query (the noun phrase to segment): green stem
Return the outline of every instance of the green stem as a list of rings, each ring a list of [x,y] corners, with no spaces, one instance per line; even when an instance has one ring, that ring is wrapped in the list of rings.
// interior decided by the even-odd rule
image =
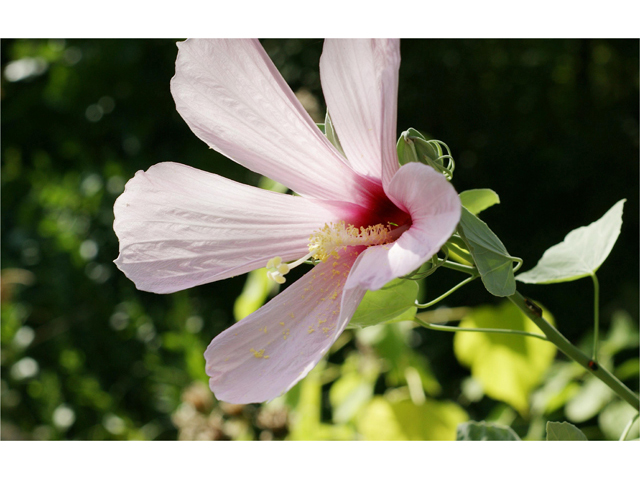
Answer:
[[[636,420],[640,417],[640,413],[638,413],[630,420],[622,434],[619,440],[621,441],[625,441],[628,434]]]
[[[580,350],[568,341],[559,331],[545,320],[526,298],[516,291],[515,294],[508,297],[525,315],[535,323],[545,335],[547,339],[553,343],[566,355],[602,381],[618,395],[635,409],[640,411],[640,400],[637,395],[632,391],[604,367],[596,363]]]
[[[545,336],[535,333],[515,330],[503,329],[479,328],[470,328],[439,325],[423,321],[416,317],[415,317],[414,321],[424,327],[432,330],[452,332],[475,332],[503,334],[513,334],[537,338],[543,340],[548,340]]]
[[[468,266],[447,260],[440,265],[443,267],[462,272],[474,276],[476,276],[480,274],[475,266]]]
[[[474,280],[479,277],[476,275],[472,275],[455,286],[451,289],[434,300],[425,304],[421,304],[416,302],[415,305],[418,308],[427,308],[439,302],[463,286],[470,282]]]
[[[593,351],[592,356],[594,362],[597,362],[598,357],[599,343],[599,283],[595,273],[591,273],[591,277],[593,281],[594,295],[594,332]]]

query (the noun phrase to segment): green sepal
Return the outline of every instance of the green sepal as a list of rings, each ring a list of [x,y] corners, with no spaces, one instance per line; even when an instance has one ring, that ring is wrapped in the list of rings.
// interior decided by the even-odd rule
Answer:
[[[424,146],[418,146],[415,140],[420,139],[426,142],[426,138],[418,131],[412,128],[410,128],[403,132],[400,136],[397,143],[397,152],[400,165],[404,165],[411,162],[418,162],[428,164],[428,162],[421,160],[421,155],[427,154],[427,153],[433,156],[435,152],[432,148],[431,151],[427,152]],[[430,158],[432,161],[436,157]]]
[[[413,128],[409,128],[400,135],[397,144],[398,158],[401,165],[411,162],[419,162],[429,165],[442,171],[443,162],[438,158],[443,154],[438,145],[434,146],[423,134]]]

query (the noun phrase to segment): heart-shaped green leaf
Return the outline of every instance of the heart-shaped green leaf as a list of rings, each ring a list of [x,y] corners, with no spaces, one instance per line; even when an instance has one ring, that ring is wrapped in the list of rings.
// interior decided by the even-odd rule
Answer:
[[[562,242],[548,249],[534,268],[517,276],[517,280],[525,283],[542,284],[548,284],[572,281],[594,274],[609,255],[619,235],[622,223],[623,204],[627,200],[623,199],[616,203],[602,218],[591,224],[571,231]]]

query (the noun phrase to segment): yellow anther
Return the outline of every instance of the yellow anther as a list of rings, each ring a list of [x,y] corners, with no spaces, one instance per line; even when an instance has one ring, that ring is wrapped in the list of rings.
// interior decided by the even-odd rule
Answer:
[[[331,257],[338,259],[339,256],[337,252],[350,246],[366,246],[381,245],[392,242],[391,227],[380,224],[372,226],[358,228],[352,225],[346,225],[343,220],[335,224],[325,224],[325,226],[310,236],[310,240],[308,245],[313,258],[325,262]]]

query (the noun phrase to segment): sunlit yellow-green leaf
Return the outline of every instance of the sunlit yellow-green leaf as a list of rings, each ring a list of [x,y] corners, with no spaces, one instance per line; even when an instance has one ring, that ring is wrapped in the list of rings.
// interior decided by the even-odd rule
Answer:
[[[529,407],[529,394],[540,381],[545,371],[551,365],[557,349],[553,344],[536,338],[518,335],[472,332],[456,332],[454,339],[454,351],[459,361],[470,368],[473,376],[481,383],[487,395],[510,404],[523,415],[527,415]],[[506,301],[497,307],[485,306],[476,308],[460,322],[460,327],[469,328],[499,328],[541,333],[537,327],[512,303]],[[544,315],[547,320],[553,322],[552,316],[545,310]]]
[[[409,398],[395,398],[377,396],[363,409],[357,419],[357,428],[364,440],[455,440],[457,425],[468,420],[468,415],[458,404],[451,402],[441,402],[429,399],[419,405],[414,404]]]
[[[475,215],[496,204],[500,203],[499,196],[492,189],[472,189],[460,193],[459,195],[462,205]]]

